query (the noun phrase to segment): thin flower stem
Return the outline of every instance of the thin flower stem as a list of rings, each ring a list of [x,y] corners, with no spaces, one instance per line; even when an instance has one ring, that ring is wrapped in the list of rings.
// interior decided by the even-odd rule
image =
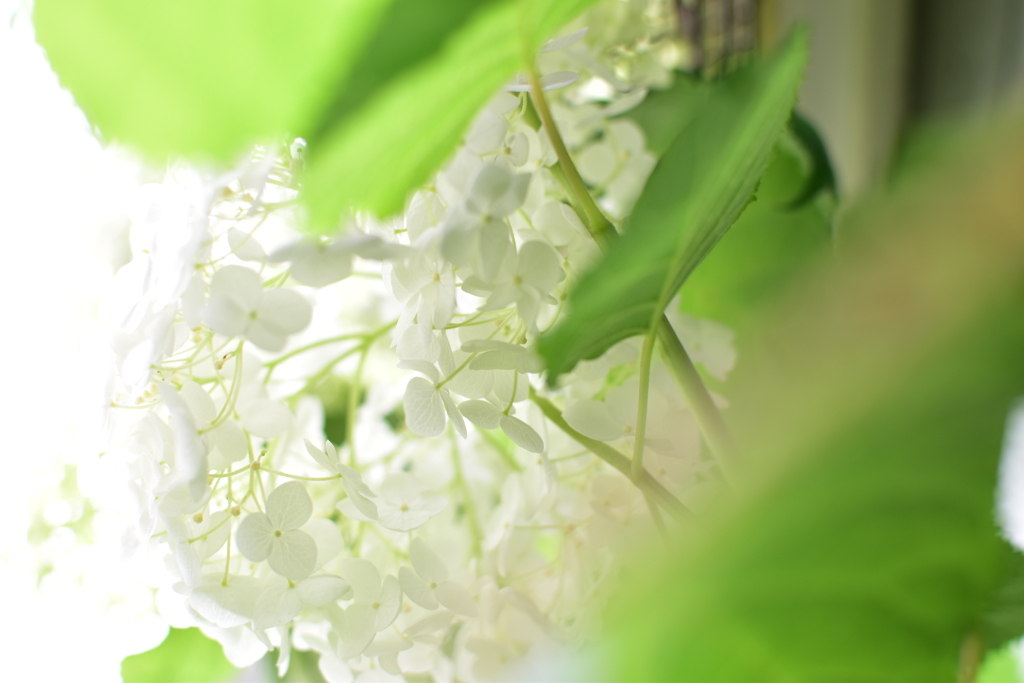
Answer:
[[[738,451],[724,420],[712,400],[685,349],[666,318],[662,316],[661,320],[655,324],[655,330],[667,362],[695,415],[698,424],[727,479],[732,472],[738,459]],[[559,160],[560,169],[578,203],[583,209],[583,220],[602,252],[609,252],[612,237],[616,234],[613,227],[597,206],[582,180],[569,155],[548,107],[535,71],[531,76],[531,92],[537,111],[548,133]]]
[[[308,344],[264,364],[268,371],[264,383],[268,383],[272,372],[278,365],[289,359],[307,351],[327,345],[344,341],[356,339],[362,339],[366,337],[366,333],[354,333],[333,337]]]
[[[266,472],[291,479],[307,481],[330,481],[343,478],[340,474],[327,477],[310,477],[290,474],[261,466],[259,469]]]
[[[530,398],[541,410],[546,417],[567,435],[628,477],[632,474],[630,460],[606,443],[592,439],[575,430],[565,421],[560,410],[549,400],[538,395],[531,386]],[[640,478],[635,481],[636,486],[649,495],[671,515],[681,523],[695,518],[694,513],[676,498],[647,471],[643,471]]]
[[[475,503],[472,496],[472,492],[464,476],[459,449],[454,430],[450,428],[449,432],[451,443],[451,454],[454,472],[454,483],[462,493],[467,521],[472,539],[473,552],[475,557],[482,558],[483,554],[482,548],[483,536]]]
[[[644,469],[642,463],[645,446],[646,426],[651,366],[655,337],[653,330],[644,337],[639,374],[638,411],[637,413],[633,455],[631,467],[631,478],[638,482]]]
[[[603,247],[609,243],[615,233],[615,228],[597,206],[583,180],[575,166],[561,137],[547,103],[535,69],[530,74],[532,100],[543,123],[567,181],[572,191],[588,219],[588,227],[595,240]]]
[[[732,476],[739,460],[739,455],[731,434],[721,414],[703,383],[696,369],[666,317],[662,317],[656,328],[657,335],[666,363],[683,392],[700,429],[716,458],[724,476],[728,479]]]

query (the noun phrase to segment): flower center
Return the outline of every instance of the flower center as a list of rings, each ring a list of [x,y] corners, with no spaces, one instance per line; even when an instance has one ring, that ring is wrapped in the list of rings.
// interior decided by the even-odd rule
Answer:
[[[281,537],[282,535],[282,531],[280,530],[275,530],[274,533],[275,537]]]
[[[410,509],[408,504],[403,503],[400,507],[400,510],[404,512],[404,511],[408,511]]]

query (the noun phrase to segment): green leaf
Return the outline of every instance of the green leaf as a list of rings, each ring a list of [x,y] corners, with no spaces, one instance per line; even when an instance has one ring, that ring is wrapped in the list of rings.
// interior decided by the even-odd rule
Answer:
[[[352,209],[366,209],[383,216],[400,211],[409,192],[424,182],[452,152],[473,117],[506,80],[526,64],[547,38],[597,0],[316,0],[294,3],[272,0],[254,4],[228,0],[155,0],[130,4],[117,0],[39,0],[34,8],[37,34],[64,86],[70,90],[90,120],[106,138],[130,144],[155,161],[179,154],[221,163],[232,162],[253,144],[294,136],[308,139],[310,157],[306,196],[314,229],[323,232],[337,230],[339,218]]]
[[[363,209],[384,217],[401,211],[410,191],[428,180],[455,148],[475,115],[509,78],[525,64],[524,54],[531,55],[553,32],[595,1],[528,0],[518,3],[510,1],[488,4],[473,14],[433,57],[413,66],[374,93],[359,110],[339,123],[323,138],[321,148],[311,150],[310,173],[305,190],[314,232],[329,232],[337,229],[337,217],[352,209]]]
[[[1024,636],[1024,554],[1005,541],[1000,544],[1000,565],[999,582],[990,599],[990,603],[983,615],[979,630],[982,642],[987,650],[996,650]]]
[[[671,297],[737,218],[750,199],[793,106],[808,52],[803,34],[798,34],[770,61],[745,68],[714,87],[657,165],[628,222],[628,229],[594,270],[583,276],[569,297],[569,315],[553,333],[541,339],[539,348],[547,363],[549,383],[573,368],[579,360],[595,358],[621,339],[646,333],[659,320]]]
[[[830,219],[815,204],[805,204],[794,211],[784,207],[809,179],[797,158],[780,142],[758,187],[755,199],[683,285],[680,309],[692,315],[722,322],[743,334],[757,331],[747,329],[750,313],[781,290],[808,261],[828,249],[831,244]]]
[[[197,628],[181,629],[172,628],[163,643],[157,647],[141,654],[129,656],[122,661],[121,672],[124,683],[216,683],[229,680],[239,672],[225,657],[220,644],[207,638]]]
[[[676,71],[673,84],[669,89],[650,91],[642,103],[622,116],[633,120],[643,129],[648,150],[656,156],[661,157],[670,147],[679,134],[686,128],[705,102],[712,85],[686,72]]]
[[[813,125],[798,113],[794,111],[788,126],[789,131],[801,145],[810,158],[811,166],[811,171],[805,185],[797,196],[788,203],[788,208],[796,209],[811,201],[820,193],[827,191],[834,197],[838,196],[837,184],[833,167],[823,139]]]
[[[171,153],[230,163],[256,141],[273,140],[287,133],[302,136],[315,129],[332,92],[342,87],[388,4],[388,0],[327,0],[243,2],[236,0],[150,0],[141,3],[119,0],[38,0],[34,6],[35,32],[63,86],[69,89],[91,122],[106,138],[129,144],[158,162]]]
[[[1018,196],[1024,177],[1024,129],[1019,119],[977,145],[974,155],[951,160],[937,176],[907,188],[884,207],[861,215],[873,228],[845,248],[838,266],[831,258],[801,277],[800,285],[758,312],[765,339],[738,368],[729,416],[746,458],[745,473],[696,539],[681,545],[673,561],[659,567],[645,562],[609,622],[616,629],[612,680],[735,681],[955,681],[961,644],[977,635],[999,583],[1000,545],[993,518],[996,475],[1009,406],[1024,392],[1024,211]]]
[[[1022,683],[1022,678],[1020,672],[1020,666],[1011,647],[1005,647],[997,651],[990,653],[983,662],[976,679],[977,683]]]

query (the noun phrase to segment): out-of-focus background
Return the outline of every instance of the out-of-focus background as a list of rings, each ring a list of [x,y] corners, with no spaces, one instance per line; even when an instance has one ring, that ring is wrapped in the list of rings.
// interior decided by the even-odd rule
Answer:
[[[125,152],[99,144],[69,94],[61,90],[32,34],[30,8],[21,0],[0,0],[0,217],[7,257],[0,271],[4,388],[0,400],[3,452],[0,479],[0,646],[8,680],[117,680],[121,657],[156,646],[167,631],[145,611],[147,596],[131,593],[132,578],[118,568],[116,530],[79,494],[102,489],[102,481],[89,477],[98,456],[98,404],[104,367],[104,338],[95,320],[97,303],[123,255],[112,251],[110,236],[124,230],[127,201],[148,173]],[[677,0],[682,32],[690,38],[690,66],[711,76],[759,47],[776,45],[797,22],[810,25],[811,58],[798,110],[820,130],[833,161],[842,203],[848,204],[870,192],[883,190],[889,177],[905,165],[927,163],[929,148],[965,127],[982,126],[1001,103],[1024,95],[1024,0]],[[91,546],[75,544],[88,525]]]

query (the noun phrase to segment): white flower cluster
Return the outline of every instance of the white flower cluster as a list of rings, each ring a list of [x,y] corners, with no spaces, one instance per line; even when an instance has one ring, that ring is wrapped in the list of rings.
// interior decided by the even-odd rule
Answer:
[[[175,168],[164,183],[145,187],[132,220],[132,261],[120,271],[106,318],[113,331],[118,381],[111,388],[111,466],[127,484],[125,550],[140,562],[149,562],[156,607],[172,626],[200,626],[241,667],[277,648],[279,672],[287,669],[292,648],[317,651],[327,680],[401,680],[401,675],[430,672],[434,680],[486,680],[536,647],[575,646],[599,630],[602,599],[616,582],[619,539],[652,524],[644,498],[628,479],[604,464],[545,418],[532,399],[552,400],[575,430],[630,454],[637,413],[637,343],[622,343],[598,360],[583,363],[554,391],[546,389],[533,344],[560,317],[566,289],[597,256],[597,249],[551,168],[557,161],[545,131],[532,119],[527,98],[514,83],[481,111],[449,165],[413,197],[404,216],[387,224],[357,216],[344,237],[314,240],[297,233],[295,174],[303,145],[262,150],[233,174],[213,179]],[[608,47],[584,41],[582,30],[551,44],[541,63],[551,90],[556,116],[585,179],[613,217],[626,213],[654,165],[639,127],[621,114],[640,101],[648,81],[615,74],[602,61]],[[644,463],[662,485],[694,505],[713,488],[695,424],[674,385],[654,369]],[[697,360],[718,376],[733,364],[730,333],[711,321],[680,322],[704,346]]]

